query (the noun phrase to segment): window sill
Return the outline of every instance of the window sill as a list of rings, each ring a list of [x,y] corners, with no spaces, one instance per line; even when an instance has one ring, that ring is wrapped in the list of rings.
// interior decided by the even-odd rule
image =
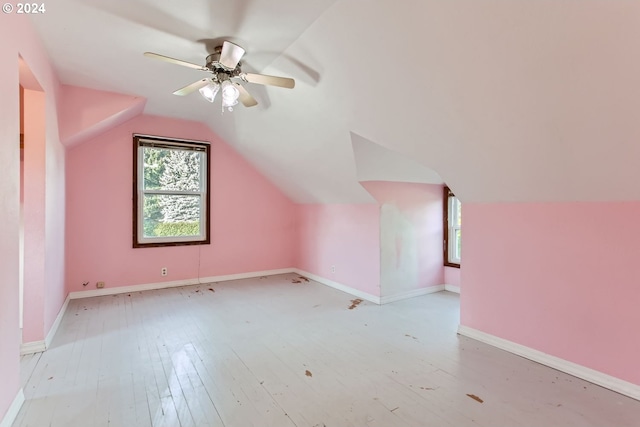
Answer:
[[[133,242],[133,248],[138,248],[161,247],[181,246],[200,245],[209,245],[211,241],[207,240],[200,240],[196,241],[192,241],[172,242],[161,242],[141,243]]]

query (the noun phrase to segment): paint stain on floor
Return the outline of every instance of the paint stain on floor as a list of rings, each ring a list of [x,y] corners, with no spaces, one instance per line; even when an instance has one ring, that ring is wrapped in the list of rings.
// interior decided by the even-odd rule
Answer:
[[[475,400],[480,403],[483,403],[483,400],[479,397],[473,394],[465,394],[469,397]]]
[[[355,300],[351,300],[351,305],[347,308],[350,310],[354,309],[355,308],[364,301],[361,299],[353,299]]]
[[[215,292],[215,290],[211,288],[208,288],[209,291],[214,292]]]
[[[312,377],[312,373],[308,370],[306,370],[305,373],[306,376],[311,377]]]
[[[413,340],[417,340],[417,337],[407,334],[404,335],[407,337],[409,337],[415,339]]]
[[[303,276],[299,276],[298,279],[299,280],[306,282],[309,282],[309,279]]]
[[[292,283],[296,284],[301,283],[302,283],[301,281],[296,279],[292,279]]]

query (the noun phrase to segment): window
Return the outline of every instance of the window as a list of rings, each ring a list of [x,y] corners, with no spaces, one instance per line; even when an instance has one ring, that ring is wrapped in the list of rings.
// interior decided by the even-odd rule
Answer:
[[[445,266],[460,267],[461,253],[461,203],[446,185],[444,191],[444,254]]]
[[[173,246],[180,245],[206,244],[210,242],[209,216],[210,208],[209,183],[209,170],[210,158],[209,143],[203,142],[170,139],[141,135],[134,135],[133,173],[133,247]]]

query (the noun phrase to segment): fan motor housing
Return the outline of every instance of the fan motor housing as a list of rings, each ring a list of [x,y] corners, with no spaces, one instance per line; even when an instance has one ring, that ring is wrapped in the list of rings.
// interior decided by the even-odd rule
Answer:
[[[218,66],[219,68],[219,60],[221,55],[219,50],[217,48],[215,53],[208,55],[206,59],[206,66],[210,68],[213,67]]]
[[[222,50],[222,46],[217,46],[214,53],[211,54],[206,57],[206,67],[210,70],[215,73],[223,73],[227,74],[232,77],[238,75],[241,71],[241,67],[242,63],[238,61],[238,64],[235,69],[231,70],[220,63],[221,52]]]

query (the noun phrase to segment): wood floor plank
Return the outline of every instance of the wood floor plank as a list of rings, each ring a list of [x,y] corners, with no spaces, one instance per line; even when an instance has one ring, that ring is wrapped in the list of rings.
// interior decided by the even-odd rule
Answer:
[[[71,301],[49,351],[21,357],[21,377],[26,400],[13,426],[206,427],[260,426],[305,427],[338,426],[542,426],[636,426],[640,402],[456,334],[459,311],[458,296],[445,291],[381,306],[365,302],[350,310],[352,296],[288,273],[284,275],[84,299]]]

